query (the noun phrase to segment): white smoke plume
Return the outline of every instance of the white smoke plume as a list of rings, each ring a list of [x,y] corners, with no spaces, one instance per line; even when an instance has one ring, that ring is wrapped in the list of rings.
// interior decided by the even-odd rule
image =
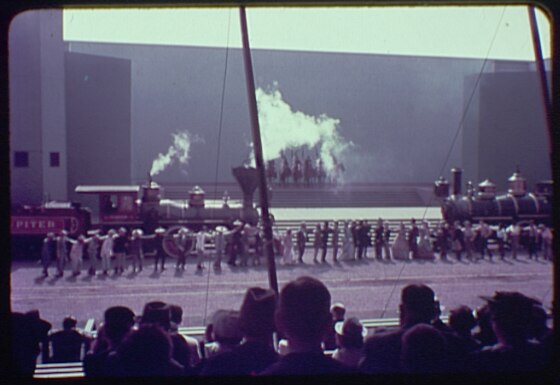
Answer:
[[[195,135],[190,134],[186,129],[184,131],[172,134],[173,140],[173,144],[170,146],[165,154],[160,153],[154,161],[153,161],[150,173],[153,177],[164,170],[170,165],[177,161],[184,166],[188,165],[190,148],[192,143],[203,142],[201,138]]]
[[[292,151],[296,151],[301,160],[302,149],[313,158],[319,157],[323,162],[324,168],[328,176],[334,172],[335,158],[340,162],[343,158],[343,152],[353,144],[343,138],[339,132],[340,120],[326,115],[312,116],[299,111],[294,111],[290,105],[282,99],[282,95],[278,88],[278,83],[274,82],[269,92],[260,88],[256,89],[256,93],[263,150],[264,161],[280,158],[282,150],[290,162]],[[251,161],[255,155],[251,153]]]

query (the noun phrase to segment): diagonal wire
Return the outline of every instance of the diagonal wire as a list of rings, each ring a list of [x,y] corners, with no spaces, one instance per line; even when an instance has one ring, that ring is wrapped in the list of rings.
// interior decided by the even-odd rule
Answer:
[[[217,199],[218,177],[221,148],[221,140],[223,124],[223,117],[225,97],[225,92],[227,76],[229,49],[230,28],[231,20],[231,15],[232,9],[230,8],[228,17],[227,33],[225,55],[225,61],[221,94],[221,99],[219,121],[219,125],[217,143],[217,154],[215,167],[214,184],[214,199]],[[208,264],[207,283],[205,301],[205,308],[203,320],[203,324],[206,325],[206,321],[208,309],[209,292],[209,288],[211,272],[211,260]]]
[[[460,133],[464,126],[464,122],[483,74],[487,63],[489,55],[493,46],[502,22],[506,9],[506,5],[504,7],[490,43],[473,88],[470,94],[469,98],[460,118],[456,131],[439,174],[442,175],[451,156],[452,152]],[[407,264],[404,262],[401,268],[382,311],[380,318],[383,318],[396,289],[398,283]],[[422,218],[423,221],[426,216],[428,208],[430,207],[433,201],[433,194],[425,208]]]

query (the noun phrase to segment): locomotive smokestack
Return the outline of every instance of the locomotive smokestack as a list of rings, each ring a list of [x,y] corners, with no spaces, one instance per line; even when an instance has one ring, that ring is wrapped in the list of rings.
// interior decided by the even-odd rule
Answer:
[[[452,195],[455,196],[460,196],[462,193],[462,169],[458,168],[453,168],[451,171],[453,175]]]
[[[258,184],[258,174],[256,168],[250,167],[237,167],[232,169],[232,173],[241,187],[243,194],[243,208],[253,208],[253,196]]]

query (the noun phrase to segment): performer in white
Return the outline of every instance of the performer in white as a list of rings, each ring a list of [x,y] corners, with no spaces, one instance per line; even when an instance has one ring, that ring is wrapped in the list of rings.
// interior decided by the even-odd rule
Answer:
[[[202,230],[196,234],[195,242],[194,246],[197,254],[197,270],[200,271],[203,269],[203,262],[205,255],[205,246],[206,242],[211,236],[207,231],[207,227],[203,226]]]
[[[393,259],[398,260],[409,260],[409,249],[407,240],[406,235],[407,231],[403,222],[400,222],[399,230],[391,249],[392,253]]]
[[[418,258],[425,259],[435,259],[434,255],[433,250],[431,245],[430,232],[429,226],[427,221],[423,221],[421,228],[419,229]]]
[[[512,223],[506,230],[507,234],[507,238],[508,237],[510,241],[510,246],[513,260],[514,259],[516,259],[519,246],[519,242],[521,231],[520,225],[516,223]]]
[[[115,236],[116,238],[116,233],[114,229],[110,229],[106,235],[98,237],[102,240],[101,251],[100,250],[101,261],[101,268],[103,271],[103,275],[107,275],[110,268],[110,261],[113,255],[113,243]]]
[[[293,263],[293,241],[292,232],[290,228],[288,228],[283,238],[283,264],[285,265],[289,265]]]
[[[83,261],[83,250],[85,242],[85,237],[82,235],[80,235],[77,240],[75,240],[68,238],[68,240],[72,245],[70,252],[70,259],[72,267],[73,275],[74,276],[80,275],[82,267]]]
[[[351,230],[348,221],[345,221],[343,227],[343,236],[344,234],[342,249],[342,254],[341,258],[344,260],[354,260],[354,244]]]

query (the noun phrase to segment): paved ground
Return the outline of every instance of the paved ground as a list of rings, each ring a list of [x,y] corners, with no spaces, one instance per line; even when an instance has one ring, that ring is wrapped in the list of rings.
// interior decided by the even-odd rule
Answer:
[[[119,277],[83,276],[71,278],[68,271],[63,278],[57,279],[53,277],[41,278],[41,268],[37,263],[19,262],[13,264],[11,278],[11,303],[14,311],[25,311],[35,308],[39,309],[43,317],[58,327],[64,315],[72,314],[79,318],[81,327],[88,318],[102,319],[103,310],[112,305],[125,305],[140,313],[144,303],[153,300],[160,300],[181,305],[185,311],[184,326],[199,326],[204,324],[215,310],[221,308],[238,308],[247,287],[256,285],[268,287],[268,277],[266,267],[234,268],[224,264],[221,273],[206,268],[202,274],[196,274],[192,258],[185,272],[175,272],[173,259],[169,261],[167,270],[162,273],[154,273],[151,265],[141,273],[135,275],[129,270]],[[434,288],[444,308],[444,313],[453,307],[463,304],[475,307],[482,303],[478,295],[490,295],[496,290],[517,290],[541,300],[549,307],[552,296],[552,263],[543,261],[531,261],[523,254],[518,261],[483,260],[476,263],[451,261],[447,262],[381,262],[370,259],[359,262],[343,262],[336,265],[307,263],[303,265],[283,266],[279,263],[277,274],[280,286],[292,279],[302,275],[314,276],[324,281],[331,291],[333,301],[340,301],[346,305],[349,315],[366,319],[371,318],[396,317],[400,291],[403,286],[412,282],[423,282]],[[310,262],[313,256],[306,254],[305,259]]]

